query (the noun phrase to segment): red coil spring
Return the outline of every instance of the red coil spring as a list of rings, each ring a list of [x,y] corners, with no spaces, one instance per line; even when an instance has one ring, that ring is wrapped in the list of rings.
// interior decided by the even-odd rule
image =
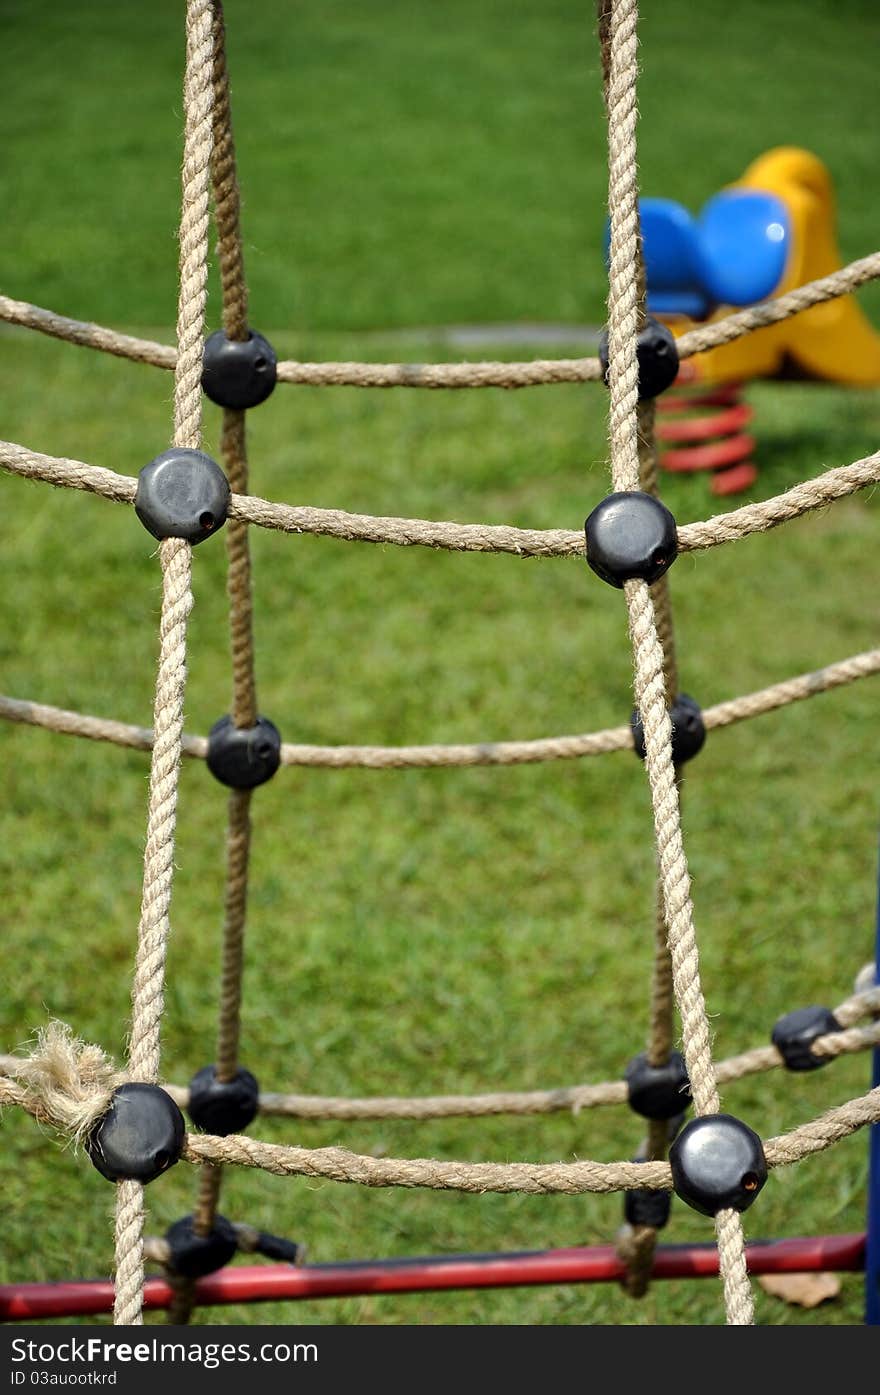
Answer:
[[[676,473],[708,469],[716,472],[709,487],[716,496],[736,494],[750,487],[757,479],[757,468],[750,458],[755,448],[755,438],[743,430],[751,421],[754,411],[742,398],[740,385],[736,383],[703,387],[687,385],[681,376],[672,389],[657,400],[658,412],[667,418],[658,421],[656,431],[659,440],[676,443],[675,448],[662,451],[659,464],[665,469]],[[704,408],[723,408],[707,415]]]

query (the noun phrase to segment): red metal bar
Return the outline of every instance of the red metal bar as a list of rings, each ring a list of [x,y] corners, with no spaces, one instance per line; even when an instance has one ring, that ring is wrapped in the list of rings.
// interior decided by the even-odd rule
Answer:
[[[625,1269],[611,1246],[512,1253],[461,1255],[406,1259],[392,1259],[296,1267],[283,1265],[228,1267],[197,1282],[196,1301],[199,1306],[252,1302],[297,1300],[389,1293],[616,1281],[624,1277]],[[113,1310],[113,1284],[107,1280],[0,1285],[0,1321],[22,1322],[26,1320],[93,1315]],[[833,1271],[862,1271],[865,1261],[865,1234],[848,1234],[757,1242],[746,1246],[750,1273]],[[654,1279],[699,1278],[718,1273],[718,1255],[715,1245],[659,1246],[653,1269]],[[164,1279],[152,1278],[145,1284],[145,1308],[168,1308],[173,1293]]]

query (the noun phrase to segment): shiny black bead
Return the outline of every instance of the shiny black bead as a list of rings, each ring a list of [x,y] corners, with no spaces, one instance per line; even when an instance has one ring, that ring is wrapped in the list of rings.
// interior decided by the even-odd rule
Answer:
[[[201,451],[181,448],[172,448],[156,457],[140,471],[134,504],[136,514],[146,529],[159,540],[171,537],[183,538],[195,545],[219,530],[226,521],[230,498],[230,488],[225,475],[215,461]]]
[[[258,717],[256,725],[250,728],[237,728],[228,714],[217,721],[209,730],[207,764],[210,771],[220,782],[237,789],[250,789],[268,781],[277,771],[281,762],[281,736],[274,724],[266,717]]]
[[[702,749],[706,738],[706,730],[699,704],[687,694],[681,693],[676,698],[669,713],[673,728],[672,741],[672,758],[676,765],[684,764]],[[638,709],[633,709],[630,724],[633,735],[635,752],[640,759],[644,760],[646,756],[644,730]]]
[[[674,516],[656,497],[641,491],[612,493],[600,502],[585,521],[586,559],[591,568],[604,580],[621,589],[627,580],[641,579],[649,583],[657,581],[668,569],[677,555],[677,530]]]
[[[633,1110],[644,1117],[656,1120],[671,1119],[679,1115],[690,1099],[690,1086],[685,1061],[680,1052],[672,1052],[668,1061],[661,1066],[651,1066],[646,1053],[642,1053],[631,1059],[626,1068],[625,1077],[628,1089],[628,1103]]]
[[[811,1050],[812,1043],[822,1036],[841,1031],[841,1025],[829,1008],[821,1006],[810,1006],[792,1012],[778,1019],[772,1030],[771,1039],[781,1054],[786,1068],[793,1071],[808,1071],[817,1069],[829,1063],[832,1058],[814,1055]]]
[[[223,330],[219,330],[209,336],[204,345],[202,383],[205,394],[218,405],[228,408],[242,410],[258,405],[268,398],[274,389],[277,379],[277,360],[275,352],[267,340],[257,332],[250,330],[248,339],[243,341],[229,339]]]
[[[190,1278],[197,1278],[215,1272],[229,1263],[238,1250],[237,1234],[231,1223],[218,1213],[209,1232],[204,1236],[196,1233],[193,1215],[186,1216],[171,1225],[164,1236],[170,1250],[168,1268],[175,1274]]]
[[[670,1152],[673,1185],[677,1195],[694,1209],[706,1215],[714,1215],[722,1209],[746,1210],[754,1201],[767,1179],[767,1166],[761,1141],[758,1135],[738,1118],[725,1114],[714,1114],[692,1119],[673,1143]]]
[[[97,1170],[110,1181],[135,1180],[143,1184],[148,1184],[180,1159],[185,1139],[185,1122],[179,1108],[166,1091],[156,1084],[133,1082],[124,1084],[114,1092],[109,1110],[94,1127],[85,1144],[87,1153]]]
[[[675,337],[667,327],[649,316],[646,324],[639,334],[637,341],[638,393],[640,400],[656,398],[674,382],[679,370],[679,357]],[[598,353],[603,380],[608,383],[608,333],[604,330],[600,337]]]
[[[639,1188],[626,1191],[624,1195],[624,1218],[632,1227],[648,1227],[661,1230],[668,1222],[671,1209],[671,1192]]]
[[[188,1112],[194,1124],[209,1134],[225,1136],[243,1131],[258,1114],[259,1088],[256,1078],[247,1070],[239,1068],[232,1080],[225,1082],[218,1080],[214,1066],[207,1066],[195,1074],[190,1082]]]

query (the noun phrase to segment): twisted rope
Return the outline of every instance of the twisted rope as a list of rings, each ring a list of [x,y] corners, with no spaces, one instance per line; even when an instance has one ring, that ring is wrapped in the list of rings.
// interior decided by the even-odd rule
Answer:
[[[224,331],[230,339],[244,341],[248,336],[248,299],[240,222],[240,202],[232,126],[224,15],[221,0],[213,0],[213,145],[211,176],[218,236]],[[238,1068],[250,838],[250,790],[231,790],[228,800],[220,994],[215,1069],[219,1082],[232,1081]],[[257,719],[257,707],[252,616],[251,565],[247,523],[232,519],[226,529],[230,639],[233,678],[232,719],[237,728],[252,727]],[[224,408],[221,435],[221,456],[231,489],[244,495],[248,486],[245,411]],[[203,1168],[194,1216],[195,1232],[207,1235],[214,1225],[222,1187],[221,1168]],[[169,1322],[186,1323],[194,1306],[195,1284],[190,1281],[179,1285]]]
[[[568,1163],[477,1163],[430,1159],[378,1158],[339,1148],[308,1149],[265,1142],[242,1135],[220,1137],[204,1134],[187,1134],[182,1157],[193,1163],[233,1163],[283,1176],[298,1175],[369,1186],[401,1186],[474,1193],[579,1194],[590,1192],[605,1193],[633,1188],[671,1190],[671,1172],[667,1163],[626,1161],[607,1163],[584,1160]],[[825,1112],[822,1116],[763,1143],[768,1167],[787,1166],[828,1148],[859,1129],[880,1122],[880,1086]],[[0,1077],[0,1104],[16,1104],[39,1118],[41,1105],[13,1081]]]
[[[682,1024],[683,1044],[696,1114],[718,1113],[719,1101],[712,1059],[708,1021],[701,985],[688,870],[682,841],[677,780],[672,758],[672,728],[667,707],[664,656],[658,633],[652,596],[646,583],[630,581],[624,585],[635,668],[635,702],[642,719],[673,986]],[[609,411],[612,483],[615,491],[631,491],[639,488],[637,335],[638,329],[638,193],[636,152],[637,0],[610,0],[608,82],[610,252],[609,291]],[[728,1323],[751,1323],[753,1310],[744,1257],[744,1239],[739,1213],[720,1212],[715,1221]]]
[[[484,388],[521,389],[535,386],[600,381],[601,369],[597,356],[509,362],[499,361],[421,364],[344,361],[307,362],[295,360],[278,361],[277,381],[302,386],[380,388],[422,388],[431,390]],[[876,252],[776,298],[685,332],[677,341],[680,360],[733,341],[749,333],[856,290],[880,276],[880,252]],[[71,343],[168,370],[175,368],[177,353],[175,347],[132,336],[92,322],[77,320],[47,309],[0,294],[0,319]]]
[[[340,510],[278,504],[255,496],[232,493],[228,517],[273,530],[297,534],[307,533],[347,540],[401,546],[424,546],[450,551],[510,553],[521,557],[584,557],[583,530],[557,529],[522,529],[507,525],[479,524],[355,514]],[[880,481],[880,451],[847,465],[833,468],[772,498],[678,528],[679,553],[702,550],[771,529]],[[138,483],[134,478],[69,458],[47,456],[15,443],[0,441],[0,467],[20,476],[100,495],[116,502],[132,504]]]
[[[608,340],[609,434],[615,490],[637,490],[639,483],[639,465],[637,428],[638,376],[636,345],[639,322],[639,227],[636,152],[637,0],[611,0],[607,7],[608,41],[608,75],[606,99],[608,120],[610,245],[608,315]]]
[[[101,1049],[78,1042],[64,1025],[53,1021],[39,1035],[30,1056],[0,1055],[0,1102],[18,1105],[60,1132],[78,1138],[85,1135],[108,1106],[113,1089],[122,1079]],[[569,1110],[575,1115],[588,1108],[626,1102],[627,1089],[623,1079],[597,1084],[572,1086],[541,1091],[417,1097],[385,1097],[357,1098],[269,1093],[260,1094],[260,1114],[313,1119],[359,1120],[374,1119],[420,1119],[508,1114],[529,1115]],[[870,1049],[880,1044],[880,987],[873,987],[852,995],[831,1010],[842,1030],[819,1037],[810,1049],[819,1060]],[[784,1059],[773,1044],[752,1049],[717,1063],[716,1078],[721,1084],[782,1066]],[[167,1084],[163,1086],[182,1109],[189,1105],[189,1087]],[[868,1016],[877,1019],[864,1026],[855,1025]]]
[[[603,1163],[582,1160],[571,1163],[472,1163],[426,1159],[375,1158],[339,1148],[307,1149],[266,1143],[237,1134],[222,1138],[207,1135],[187,1135],[184,1156],[191,1161],[221,1161],[264,1170],[279,1176],[299,1175],[370,1186],[399,1186],[478,1193],[568,1194],[605,1193],[629,1189],[670,1190],[672,1182],[669,1164],[662,1162],[627,1162]],[[769,1168],[791,1164],[829,1147],[863,1127],[880,1121],[880,1087],[834,1108],[809,1123],[763,1143]]]
[[[213,9],[214,59],[208,0],[189,0],[187,15],[186,129],[181,227],[181,278],[176,351],[147,344],[148,361],[175,368],[174,444],[198,447],[201,427],[201,363],[207,272],[207,180],[212,114],[218,136],[215,159],[225,324],[232,337],[245,337],[246,308],[220,2]],[[671,977],[682,1017],[685,1051],[697,1113],[715,1112],[719,1102],[702,990],[666,703],[677,688],[671,610],[665,582],[652,593],[639,582],[625,587],[635,665],[635,691],[644,724]],[[650,406],[638,406],[635,337],[643,311],[644,271],[640,265],[635,152],[637,45],[635,0],[600,0],[609,123],[611,246],[609,325],[610,439],[615,489],[655,488]],[[147,738],[153,754],[128,1076],[157,1080],[160,1030],[182,728],[187,616],[190,608],[191,548],[168,539],[159,548],[163,577],[163,603],[153,732],[127,728]],[[285,1149],[247,1139],[189,1138],[186,1156],[212,1163],[203,1173],[199,1207],[213,1214],[219,1189],[218,1162],[232,1158],[246,1165],[374,1185],[437,1186],[468,1190],[581,1191],[670,1184],[659,1164],[443,1164],[427,1160],[374,1160],[332,1149]],[[255,718],[246,523],[367,540],[537,555],[571,555],[573,534],[346,515],[332,510],[298,510],[246,498],[243,415],[229,413],[223,427],[240,459],[230,536],[230,586],[236,722],[249,726]],[[598,376],[596,360],[560,360],[521,365],[282,365],[282,380],[337,382],[352,368],[360,384],[426,386],[524,386],[537,381],[573,381]],[[823,475],[773,500],[680,530],[680,550],[702,548],[766,529],[877,480],[877,455]],[[237,1056],[250,800],[231,798],[220,1058],[231,1071]],[[682,337],[682,358],[841,294],[880,272],[879,254],[770,303]],[[0,1102],[15,1102],[73,1134],[113,1088],[104,1068],[72,1108],[78,1084],[25,1072],[15,1081],[0,1079]],[[117,1322],[141,1322],[143,1188],[125,1181],[117,1189]],[[880,1091],[876,1090],[767,1145],[770,1165],[798,1160],[880,1117]],[[715,1219],[728,1322],[741,1325],[753,1320],[740,1216],[728,1210]],[[133,481],[71,461],[53,461],[10,445],[8,468],[131,502]],[[0,316],[126,356],[138,356],[140,341],[2,299]],[[662,944],[655,963],[650,1054],[669,1053],[671,1023]],[[849,1027],[815,1044],[816,1054],[838,1054],[876,1041],[876,1029]],[[776,706],[821,691],[801,678],[777,685]],[[722,704],[717,726],[757,713],[755,694],[749,711]],[[651,1237],[634,1236],[633,1259],[644,1253]],[[619,730],[567,742],[614,738],[620,745]],[[46,1105],[53,1091],[67,1101],[62,1109]],[[63,718],[96,725],[97,719],[62,713]],[[749,1057],[773,1065],[764,1047]],[[511,747],[550,745],[546,743],[505,743]],[[401,748],[444,751],[481,748]],[[204,76],[213,63],[213,89]]]
[[[625,583],[635,667],[635,700],[643,722],[646,752],[646,767],[651,790],[658,860],[676,1000],[681,1014],[685,1053],[696,1113],[717,1113],[719,1105],[712,1063],[708,1022],[699,975],[698,956],[690,895],[690,880],[682,839],[677,783],[671,752],[672,728],[665,698],[662,651],[657,634],[652,599],[647,584],[633,581]]]
[[[181,538],[168,538],[159,544],[163,583],[159,663],[155,698],[153,743],[141,913],[132,1000],[132,1021],[128,1067],[131,1078],[152,1082],[158,1078],[166,951],[170,930],[169,916],[186,675],[186,626],[191,607],[192,546]],[[208,175],[211,150],[211,14],[209,0],[188,0],[186,20],[185,124],[180,232],[180,281],[174,397],[174,446],[197,449],[201,441],[201,376],[207,282]],[[115,1324],[142,1324],[143,1266],[143,1186],[126,1180],[117,1186]]]
[[[210,171],[218,238],[224,331],[229,339],[244,341],[248,338],[247,297],[240,226],[240,203],[232,129],[224,18],[221,0],[212,0],[212,145]],[[250,828],[249,817],[250,791],[232,790],[228,802],[221,972],[216,1075],[222,1083],[235,1077],[239,1041]],[[226,530],[233,691],[232,716],[236,727],[252,726],[256,720],[256,695],[253,653],[251,577],[247,524],[231,519]],[[223,408],[220,453],[230,487],[240,493],[248,491],[245,411]],[[215,1222],[222,1186],[222,1169],[206,1166],[202,1169],[193,1216],[195,1234],[208,1235]],[[182,1325],[189,1321],[195,1305],[195,1280],[173,1275],[174,1296],[167,1317],[169,1324]]]
[[[256,722],[258,714],[254,660],[252,579],[247,521],[232,517],[226,525],[227,578],[232,676],[232,717],[236,727],[251,728]],[[223,466],[233,492],[240,496],[248,494],[248,463],[246,449],[246,412],[224,409],[220,443],[220,449]]]
[[[672,1049],[674,1000],[670,954],[667,942],[662,890],[658,882],[655,904],[654,949],[651,979],[648,1060],[655,1067],[665,1063]],[[617,1252],[628,1268],[624,1287],[631,1297],[641,1297],[647,1292],[656,1244],[656,1228],[645,1226],[631,1227],[626,1223],[618,1237]],[[655,437],[655,404],[653,400],[636,400],[635,418],[639,489],[659,498],[658,464]],[[663,650],[667,703],[678,691],[672,604],[667,576],[662,577],[653,588],[658,630]],[[612,0],[598,0],[597,10],[604,99],[609,122],[613,119],[609,95],[613,75],[616,79],[617,48],[612,52]],[[635,248],[636,334],[644,328],[647,316],[647,281],[637,202],[629,215],[635,226]],[[665,1122],[649,1121],[645,1157],[656,1162],[666,1157],[668,1134]],[[633,45],[637,41],[633,24]],[[634,91],[632,97],[634,123]]]
[[[724,318],[689,331],[677,341],[680,359],[729,343],[746,334],[786,319],[803,311],[848,293],[880,276],[880,251],[853,262],[835,272],[798,287],[776,298],[734,313]]]
[[[499,766],[584,758],[633,748],[632,730],[628,724],[591,733],[518,741],[488,741],[472,744],[388,747],[380,746],[319,746],[282,743],[281,757],[282,765],[340,769],[357,768],[379,770],[450,767]],[[707,730],[720,729],[851,684],[880,672],[880,649],[874,649],[703,709],[703,720]],[[0,719],[139,750],[151,750],[153,742],[152,729],[21,699],[0,695]],[[181,753],[187,758],[206,759],[208,747],[206,736],[183,735]]]
[[[213,140],[211,175],[218,240],[218,256],[221,280],[223,326],[228,339],[246,341],[248,334],[248,304],[240,221],[240,201],[231,113],[230,88],[226,49],[226,34],[222,0],[213,0],[212,34]]]

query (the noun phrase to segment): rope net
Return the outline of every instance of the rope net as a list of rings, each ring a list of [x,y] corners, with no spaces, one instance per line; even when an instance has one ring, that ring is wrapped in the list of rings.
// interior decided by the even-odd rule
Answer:
[[[193,545],[183,537],[164,537],[158,548],[163,596],[152,729],[5,696],[0,698],[0,718],[151,752],[146,844],[127,1067],[118,1071],[98,1047],[81,1043],[64,1024],[50,1023],[28,1057],[0,1056],[0,1104],[14,1104],[74,1141],[88,1140],[125,1082],[158,1083],[180,758],[209,758],[209,739],[182,731]],[[187,0],[179,295],[176,346],[152,343],[0,296],[0,318],[79,345],[174,371],[172,446],[200,450],[210,205],[213,198],[221,275],[223,329],[229,341],[245,342],[250,334],[221,0]],[[653,1068],[670,1061],[677,1015],[696,1118],[719,1114],[718,1086],[785,1063],[775,1044],[715,1062],[701,981],[698,941],[680,818],[681,778],[674,759],[670,705],[678,690],[672,606],[666,575],[653,582],[632,578],[623,583],[657,854],[656,919],[647,1058]],[[363,1156],[340,1148],[305,1149],[228,1133],[187,1133],[179,1154],[200,1170],[192,1221],[196,1236],[209,1237],[217,1220],[225,1164],[362,1185],[508,1193],[667,1192],[673,1187],[667,1122],[653,1119],[640,1162],[482,1163]],[[645,323],[645,283],[639,228],[636,150],[637,0],[598,0],[598,23],[608,124],[610,240],[608,326],[610,478],[614,492],[658,495],[652,402],[640,401],[636,340]],[[547,557],[584,556],[583,532],[363,515],[271,502],[248,493],[246,411],[228,406],[223,415],[220,454],[231,491],[226,528],[232,681],[230,720],[237,731],[250,731],[258,720],[251,608],[250,526],[374,543]],[[342,1098],[261,1092],[254,1106],[261,1114],[304,1119],[425,1119],[544,1114],[628,1102],[625,1080],[533,1091],[397,1098]],[[402,768],[515,764],[576,759],[634,747],[629,725],[595,732],[530,740],[404,747],[279,745],[278,760],[283,766]],[[598,358],[430,365],[279,362],[278,381],[289,384],[446,389],[531,386],[600,380]],[[237,1078],[253,789],[231,788],[228,803],[224,907],[215,1076],[222,1085]],[[810,479],[768,500],[676,529],[679,552],[703,550],[775,527],[880,481],[880,452]],[[175,1292],[171,1321],[186,1322],[194,1307],[194,1279],[174,1272],[169,1244],[144,1236],[144,1185],[126,1176],[117,1181],[115,1323],[142,1323],[145,1254],[165,1264]],[[783,296],[688,332],[677,341],[681,359],[843,295],[880,274],[880,252]],[[744,721],[880,672],[878,648],[705,709],[706,730]],[[43,455],[18,444],[0,441],[0,466],[14,474],[133,505],[139,481],[92,464]],[[878,1088],[762,1145],[770,1169],[798,1161],[880,1119]],[[880,1045],[880,988],[867,986],[835,1007],[832,1026],[809,1045],[816,1062]],[[730,1206],[714,1212],[726,1319],[739,1326],[754,1320],[740,1210]],[[657,1228],[632,1226],[618,1240],[632,1295],[646,1291]],[[165,1083],[164,1092],[184,1109],[191,1104],[191,1087]]]

